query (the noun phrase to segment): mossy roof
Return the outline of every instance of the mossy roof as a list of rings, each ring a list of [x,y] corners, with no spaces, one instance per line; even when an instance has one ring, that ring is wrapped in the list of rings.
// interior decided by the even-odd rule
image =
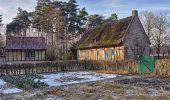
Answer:
[[[122,41],[122,40],[127,30],[130,23],[131,23],[132,17],[132,16],[118,20],[115,20],[105,24],[101,26],[96,27],[87,31],[84,35],[79,42],[79,44],[77,48],[80,49],[92,48],[99,47],[111,46],[118,45],[123,42]]]

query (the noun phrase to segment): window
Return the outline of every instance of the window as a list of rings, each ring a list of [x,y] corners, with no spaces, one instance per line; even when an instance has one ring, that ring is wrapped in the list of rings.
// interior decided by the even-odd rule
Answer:
[[[109,54],[107,50],[104,50],[105,60],[108,60],[109,56]]]
[[[112,54],[114,57],[117,53],[116,50],[112,50]]]
[[[99,52],[98,49],[96,55],[97,53],[97,60],[99,60]]]
[[[34,60],[35,58],[35,51],[33,50],[26,50],[25,55],[25,59],[28,60]]]
[[[125,58],[128,59],[129,58],[128,51],[128,47],[125,47]]]
[[[93,43],[96,43],[96,39],[92,39]]]
[[[0,48],[0,56],[4,56],[5,54],[4,48]]]
[[[3,50],[1,48],[0,50],[0,56],[4,55],[3,54]]]

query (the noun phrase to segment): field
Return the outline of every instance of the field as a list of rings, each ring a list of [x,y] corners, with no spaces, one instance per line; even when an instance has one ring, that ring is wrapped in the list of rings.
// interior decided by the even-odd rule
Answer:
[[[37,88],[22,89],[24,88],[17,87],[9,83],[7,83],[2,80],[0,82],[1,82],[0,86],[1,86],[1,94],[2,100],[14,99],[21,100],[137,100],[170,100],[170,77],[162,77],[148,76],[142,77],[144,76],[129,75],[125,75],[105,74],[93,72],[64,72],[64,73],[42,74],[40,75],[44,78],[40,78],[40,82],[44,82],[49,86]],[[7,86],[12,87],[16,89],[19,89],[19,91],[12,92],[6,91],[8,92],[2,92],[2,87],[5,89]]]

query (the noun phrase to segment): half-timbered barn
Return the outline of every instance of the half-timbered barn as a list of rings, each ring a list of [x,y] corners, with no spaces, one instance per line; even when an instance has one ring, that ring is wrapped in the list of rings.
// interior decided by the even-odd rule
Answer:
[[[22,37],[8,36],[6,39],[6,49],[5,47],[6,55],[6,61],[42,61],[46,59],[46,48],[47,50],[46,46],[45,39],[44,37]]]
[[[137,59],[137,56],[142,55],[149,55],[150,49],[150,42],[148,37],[145,32],[143,27],[138,16],[138,12],[135,10],[132,11],[132,16],[129,16],[129,17],[117,20],[114,20],[101,26],[98,26],[94,28],[87,31],[81,39],[77,48],[77,54],[78,60],[86,60],[84,59],[91,60],[115,60],[113,61],[122,60]]]

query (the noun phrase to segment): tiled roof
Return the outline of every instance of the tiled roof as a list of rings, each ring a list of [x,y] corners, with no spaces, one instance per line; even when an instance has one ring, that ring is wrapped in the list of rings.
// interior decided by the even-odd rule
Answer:
[[[6,49],[46,49],[47,47],[46,48],[45,38],[43,37],[19,37],[9,36],[11,37],[7,37],[6,42]]]

